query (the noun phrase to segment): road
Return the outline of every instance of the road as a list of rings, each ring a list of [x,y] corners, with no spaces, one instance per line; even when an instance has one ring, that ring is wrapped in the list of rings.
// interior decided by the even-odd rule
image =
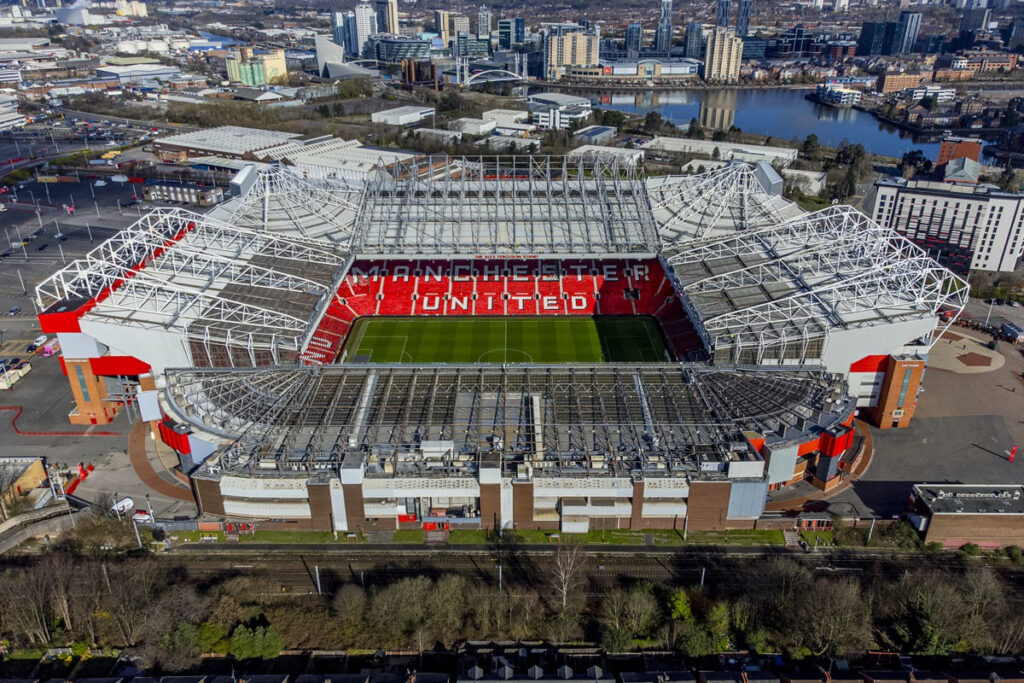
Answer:
[[[104,120],[120,123],[127,123],[131,125],[172,129],[178,132],[188,132],[200,129],[199,128],[182,124],[166,122],[157,122],[89,112],[75,110],[63,107],[55,109],[66,116],[79,117],[91,119]]]

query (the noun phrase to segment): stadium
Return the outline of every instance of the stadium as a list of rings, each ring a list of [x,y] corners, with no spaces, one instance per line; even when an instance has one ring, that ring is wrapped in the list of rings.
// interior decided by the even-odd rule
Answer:
[[[808,213],[778,196],[778,177],[770,166],[734,164],[707,174],[648,178],[613,161],[546,157],[428,158],[396,164],[362,181],[306,178],[285,166],[246,167],[232,180],[232,199],[204,216],[179,208],[154,210],[36,287],[42,329],[58,335],[76,407],[68,419],[77,424],[107,424],[121,409],[146,422],[175,451],[208,520],[335,531],[474,528],[560,529],[669,528],[700,530],[752,527],[770,491],[804,479],[825,490],[837,486],[853,463],[855,417],[882,428],[905,427],[913,414],[929,347],[967,302],[967,285],[908,241],[845,205]]]

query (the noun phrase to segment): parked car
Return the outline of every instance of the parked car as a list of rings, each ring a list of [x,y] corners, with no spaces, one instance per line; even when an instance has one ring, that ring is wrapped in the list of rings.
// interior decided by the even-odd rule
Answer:
[[[113,514],[125,514],[134,508],[134,500],[128,496],[117,501],[111,506],[110,511]]]
[[[12,316],[16,315],[21,312],[21,307],[19,306],[13,306],[8,310],[7,314],[8,316]]]
[[[148,510],[136,510],[132,516],[133,521],[141,523],[151,522],[155,521],[152,515]]]
[[[45,345],[48,340],[48,335],[40,335],[34,340],[33,344],[38,347]]]

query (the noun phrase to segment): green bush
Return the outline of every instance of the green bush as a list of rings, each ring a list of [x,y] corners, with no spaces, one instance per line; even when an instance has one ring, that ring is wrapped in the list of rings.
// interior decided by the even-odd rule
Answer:
[[[980,548],[977,544],[971,543],[967,543],[962,545],[960,549],[961,553],[968,557],[974,557],[980,554]]]
[[[233,630],[230,641],[229,653],[237,660],[266,659],[276,658],[283,648],[283,642],[281,637],[273,627],[258,626],[251,628],[241,625]]]
[[[1024,551],[1017,545],[1006,546],[1004,550],[1007,557],[1015,564],[1021,564],[1024,560]]]

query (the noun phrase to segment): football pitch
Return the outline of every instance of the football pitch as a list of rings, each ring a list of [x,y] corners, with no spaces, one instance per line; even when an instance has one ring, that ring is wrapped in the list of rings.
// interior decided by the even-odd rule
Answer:
[[[643,362],[663,362],[668,358],[659,327],[653,318],[638,316],[601,316],[597,317],[453,317],[446,318],[388,317],[365,318],[357,321],[349,337],[344,356],[346,362],[402,363],[560,363]]]

